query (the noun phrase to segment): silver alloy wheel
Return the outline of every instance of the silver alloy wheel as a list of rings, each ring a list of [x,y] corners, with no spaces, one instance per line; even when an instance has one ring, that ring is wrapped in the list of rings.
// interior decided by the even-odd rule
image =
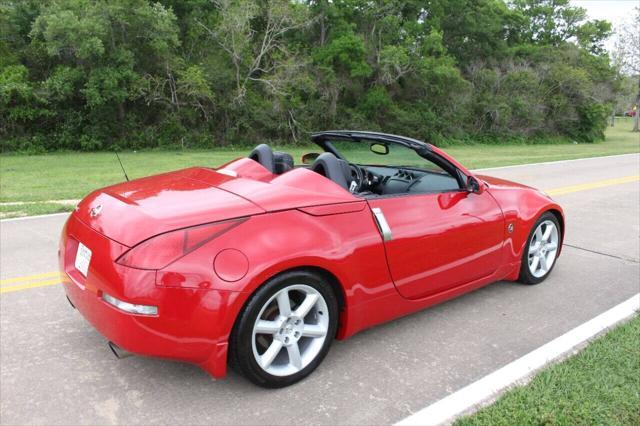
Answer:
[[[315,289],[307,285],[298,284],[285,287],[272,296],[262,307],[254,325],[252,335],[252,347],[254,356],[257,363],[264,371],[275,376],[287,376],[297,373],[311,363],[320,352],[326,339],[329,327],[329,312],[325,298]]]
[[[559,241],[559,234],[555,223],[550,220],[546,220],[539,224],[534,233],[529,246],[528,259],[529,270],[534,277],[540,278],[547,274],[556,258]]]

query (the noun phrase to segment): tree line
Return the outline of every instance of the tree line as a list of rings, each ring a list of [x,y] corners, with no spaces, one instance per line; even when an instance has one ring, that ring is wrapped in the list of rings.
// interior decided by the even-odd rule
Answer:
[[[303,143],[311,131],[338,128],[377,130],[411,136],[437,144],[471,141],[502,142],[510,140],[562,139],[591,142],[602,138],[620,86],[619,75],[602,46],[612,30],[609,22],[586,19],[586,11],[563,0],[179,0],[0,0],[0,147],[3,151],[96,150],[115,148],[178,147],[206,147],[267,142]]]

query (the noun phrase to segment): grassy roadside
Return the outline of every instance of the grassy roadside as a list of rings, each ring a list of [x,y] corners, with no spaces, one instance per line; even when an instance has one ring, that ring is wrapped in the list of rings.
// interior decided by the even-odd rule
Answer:
[[[73,208],[73,204],[64,205],[45,201],[80,199],[93,189],[123,181],[122,171],[113,153],[56,153],[45,155],[24,156],[16,155],[0,155],[0,218],[69,211]],[[469,145],[449,147],[445,150],[470,168],[492,167],[497,166],[640,152],[640,136],[631,132],[631,119],[620,119],[614,128],[608,128],[606,141],[600,143],[590,144],[524,145]],[[214,167],[248,153],[247,149],[237,150],[226,149],[211,151],[164,151],[122,152],[120,156],[130,178],[135,178],[196,165]],[[283,148],[298,160],[303,153],[311,151],[313,147]],[[33,204],[7,204],[5,203],[25,202]]]
[[[640,134],[632,132],[633,122],[629,117],[624,119],[616,119],[616,127],[608,127],[605,133],[605,140],[599,143],[587,144],[560,144],[526,145],[485,145],[453,146],[444,149],[467,167],[471,169],[563,160],[623,154],[640,152]]]
[[[617,425],[640,425],[640,316],[636,316],[633,320],[616,328],[592,343],[576,355],[539,373],[528,385],[516,388],[508,392],[492,405],[485,408],[470,416],[462,418],[455,422],[454,426],[489,425],[568,425],[580,424]]]

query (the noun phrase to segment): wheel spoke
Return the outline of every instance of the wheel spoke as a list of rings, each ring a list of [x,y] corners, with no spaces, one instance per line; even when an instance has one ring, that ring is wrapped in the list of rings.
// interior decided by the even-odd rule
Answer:
[[[311,309],[316,303],[318,299],[318,294],[307,294],[304,300],[296,310],[294,313],[294,315],[300,318],[304,318],[308,314]]]
[[[532,243],[530,247],[530,254],[534,254],[538,252],[540,250],[541,246],[541,242],[537,242],[534,244]]]
[[[291,316],[291,308],[289,296],[288,291],[284,290],[278,294],[277,299],[277,303],[280,315],[286,317]]]
[[[321,337],[325,336],[327,332],[326,328],[320,325],[305,324],[302,333],[303,336],[310,337]]]
[[[265,369],[269,367],[272,363],[282,348],[284,344],[280,341],[274,339],[269,347],[265,353],[261,357],[260,362],[261,366]]]
[[[531,261],[530,264],[530,269],[532,272],[532,273],[536,271],[537,270],[540,258],[538,255],[535,255]]]
[[[278,332],[280,327],[278,323],[274,321],[260,320],[256,323],[256,325],[254,329],[256,334],[274,334]]]
[[[540,255],[539,258],[540,263],[540,267],[542,272],[546,272],[548,269],[547,260],[545,255]]]
[[[287,346],[287,350],[289,358],[290,363],[299,371],[302,367],[302,360],[299,348],[298,343],[294,343],[289,346]]]
[[[548,251],[552,251],[557,249],[557,244],[552,242],[551,242],[546,245],[546,250]]]
[[[535,232],[535,238],[537,243],[541,243],[543,240],[543,236],[542,232],[541,227],[538,227]]]
[[[542,241],[547,242],[548,242],[550,237],[553,230],[553,226],[551,225],[546,225],[545,231],[543,235],[542,236]]]

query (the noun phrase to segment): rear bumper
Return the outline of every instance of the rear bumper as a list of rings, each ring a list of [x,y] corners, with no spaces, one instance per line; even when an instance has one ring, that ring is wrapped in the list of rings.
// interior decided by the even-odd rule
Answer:
[[[226,362],[227,342],[210,335],[192,335],[187,329],[176,332],[175,327],[167,327],[165,318],[161,318],[163,307],[159,307],[159,315],[155,317],[145,317],[120,311],[104,302],[98,294],[86,288],[82,288],[65,275],[64,286],[65,291],[70,301],[89,323],[108,340],[129,352],[141,355],[165,358],[198,364],[216,378],[222,378],[226,373]]]
[[[140,355],[165,358],[197,364],[216,378],[224,377],[226,369],[227,342],[230,330],[228,312],[238,301],[240,293],[210,289],[188,288],[174,288],[157,286],[155,280],[156,272],[129,268],[118,265],[114,261],[126,248],[94,231],[72,215],[63,231],[60,244],[60,269],[66,295],[79,312],[107,339],[129,352]],[[103,292],[130,303],[156,306],[159,314],[152,316],[127,313],[109,304],[102,299]],[[74,268],[74,261],[79,240],[93,251],[86,279]]]

